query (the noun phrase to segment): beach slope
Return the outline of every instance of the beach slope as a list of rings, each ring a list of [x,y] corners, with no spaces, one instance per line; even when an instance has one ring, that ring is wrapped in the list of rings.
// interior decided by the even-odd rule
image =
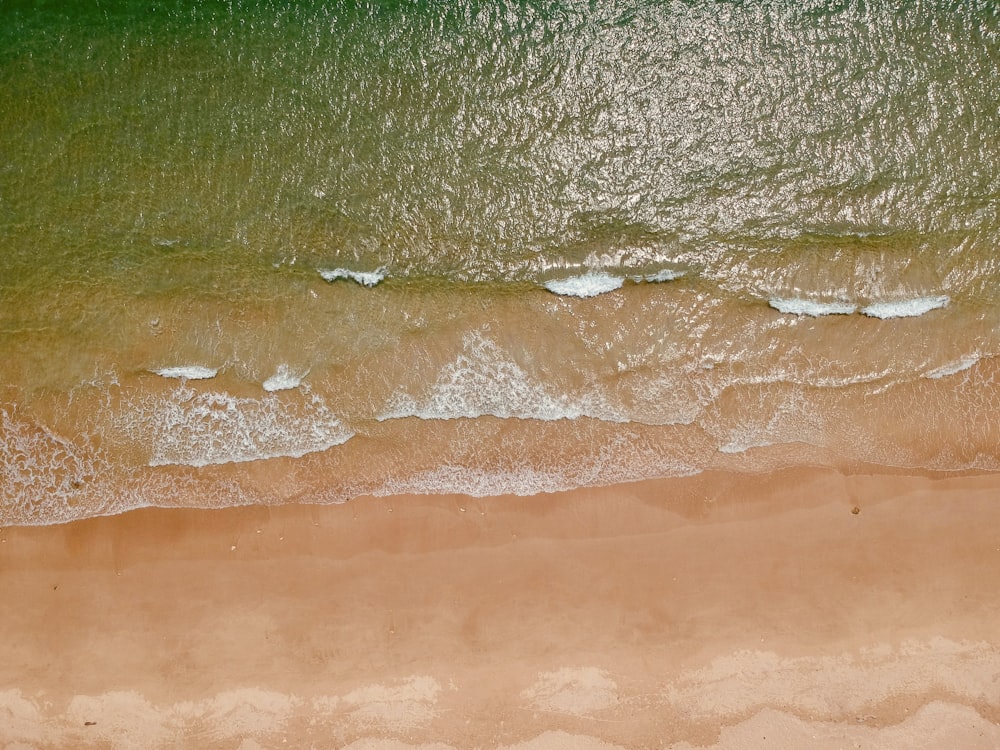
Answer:
[[[0,748],[282,748],[515,748],[992,747],[1000,746],[1000,602],[995,583],[1000,575],[1000,475],[924,476],[801,468],[760,475],[717,473],[523,498],[442,496],[359,498],[340,506],[245,507],[216,510],[148,509],[56,526],[0,530]]]

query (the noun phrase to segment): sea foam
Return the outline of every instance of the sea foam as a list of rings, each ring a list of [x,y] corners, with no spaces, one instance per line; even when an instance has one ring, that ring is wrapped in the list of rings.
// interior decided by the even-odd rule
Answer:
[[[821,302],[807,299],[795,298],[774,298],[769,300],[769,305],[781,313],[817,317],[831,315],[849,315],[854,313],[857,309],[856,305],[848,302]]]
[[[218,369],[201,366],[176,366],[152,370],[153,373],[162,377],[189,380],[201,380],[214,378],[218,373]]]
[[[543,286],[550,291],[561,296],[572,296],[582,298],[588,298],[616,290],[622,287],[625,281],[625,277],[602,273],[591,273],[559,279],[555,279],[544,282]]]
[[[540,465],[515,458],[505,451],[503,457],[489,468],[476,462],[458,461],[408,475],[394,475],[379,484],[366,486],[357,492],[379,496],[406,494],[463,494],[475,497],[489,497],[501,495],[527,496],[561,491],[581,487],[600,486],[664,476],[694,476],[704,469],[692,463],[684,448],[675,444],[652,444],[633,431],[627,429],[609,439],[589,433],[594,439],[586,441],[574,455],[552,465]]]
[[[340,268],[325,270],[319,270],[319,274],[328,282],[333,282],[340,279],[350,280],[369,288],[373,287],[385,279],[388,271],[383,267],[370,272],[356,271],[344,268]]]
[[[485,416],[553,421],[584,416],[618,422],[627,420],[597,394],[560,394],[532,377],[498,345],[478,332],[465,335],[463,349],[456,359],[444,367],[428,391],[416,396],[401,390],[391,398],[379,420],[412,417],[427,419],[475,418]]]
[[[113,467],[84,442],[71,440],[20,414],[16,405],[0,405],[0,517],[5,525],[42,525],[72,520],[86,504],[85,498],[95,495],[107,503],[107,492],[95,491],[93,485],[98,484],[113,471]]]
[[[285,390],[290,390],[296,388],[300,385],[305,374],[298,374],[292,371],[287,364],[281,364],[274,375],[265,380],[262,385],[263,389],[268,392],[273,392]]]
[[[421,472],[409,477],[391,480],[383,486],[367,492],[375,496],[389,496],[401,494],[463,494],[472,497],[488,497],[502,495],[529,496],[542,493],[550,493],[568,490],[582,485],[559,473],[530,468],[512,469],[508,471],[490,471],[474,467],[445,465],[429,471]]]
[[[640,282],[659,283],[671,281],[678,279],[684,276],[685,272],[672,269],[662,269],[649,275],[635,276],[630,277],[633,281]]]
[[[286,398],[271,394],[260,399],[237,397],[221,392],[198,392],[183,385],[167,397],[151,396],[132,404],[130,410],[121,417],[128,432],[143,442],[151,444],[150,466],[185,465],[199,467],[213,464],[236,463],[279,457],[300,457],[309,453],[322,451],[345,442],[355,434],[341,423],[320,398],[308,393]]]
[[[931,379],[938,379],[959,373],[969,369],[979,361],[979,355],[970,355],[962,357],[955,362],[936,368],[924,373],[923,377]]]
[[[949,304],[950,298],[945,295],[907,299],[903,300],[879,302],[871,304],[861,309],[862,313],[867,316],[882,319],[920,316],[932,310],[942,308]]]

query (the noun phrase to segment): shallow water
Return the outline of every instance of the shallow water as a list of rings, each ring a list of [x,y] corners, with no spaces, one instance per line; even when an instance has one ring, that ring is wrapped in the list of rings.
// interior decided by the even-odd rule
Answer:
[[[0,141],[6,144],[0,172],[0,480],[2,523],[52,523],[144,505],[321,502],[406,491],[522,494],[718,468],[762,469],[784,462],[869,463],[932,469],[998,469],[997,387],[1000,118],[995,99],[1000,17],[988,3],[916,3],[904,13],[884,2],[829,10],[826,4],[634,3],[530,5],[304,4],[291,11],[264,3],[132,5],[113,11],[19,3],[0,8]]]

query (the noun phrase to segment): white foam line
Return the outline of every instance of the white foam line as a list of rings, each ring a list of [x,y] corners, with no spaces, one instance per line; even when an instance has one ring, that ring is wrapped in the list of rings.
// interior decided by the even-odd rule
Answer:
[[[320,398],[308,394],[283,398],[272,394],[259,399],[241,398],[218,392],[197,393],[189,386],[183,386],[165,399],[157,398],[136,404],[125,416],[125,428],[146,440],[152,439],[152,453],[149,466],[180,465],[199,467],[215,464],[238,463],[280,457],[298,458],[307,454],[326,450],[349,440],[355,434],[335,416]]]
[[[628,277],[633,281],[638,282],[661,283],[675,280],[684,276],[686,272],[672,269],[663,269],[654,273],[641,276],[634,276]]]
[[[942,308],[949,304],[950,298],[945,295],[894,301],[877,302],[862,308],[861,312],[866,316],[883,319],[920,316],[932,310]]]
[[[262,385],[263,389],[268,392],[273,392],[297,388],[301,383],[306,373],[298,374],[292,371],[287,364],[281,364],[274,375],[264,381]]]
[[[325,270],[321,269],[317,272],[327,281],[331,283],[340,279],[347,279],[369,288],[373,287],[385,279],[387,274],[387,270],[383,267],[371,272],[354,271],[346,268],[340,268]]]
[[[214,378],[218,373],[218,369],[201,366],[176,366],[152,370],[153,373],[166,378],[175,378],[189,380],[198,380]]]
[[[979,355],[970,355],[962,357],[957,361],[934,369],[924,373],[923,377],[931,379],[938,379],[952,375],[969,369],[979,361]]]
[[[553,293],[563,296],[572,296],[582,298],[592,297],[619,289],[623,286],[626,277],[616,276],[601,272],[602,273],[591,273],[559,279],[551,280],[543,283],[544,287]]]
[[[849,315],[854,313],[857,309],[856,305],[848,302],[820,302],[806,299],[792,298],[776,298],[769,300],[769,305],[780,312],[785,314],[804,315],[814,317],[830,315]]]

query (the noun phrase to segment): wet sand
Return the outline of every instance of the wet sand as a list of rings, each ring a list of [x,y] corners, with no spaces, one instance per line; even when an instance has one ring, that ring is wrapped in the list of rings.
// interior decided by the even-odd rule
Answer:
[[[148,509],[60,526],[0,529],[0,748],[166,748],[405,747],[632,748],[743,747],[1000,747],[1000,475],[924,476],[802,468],[761,475],[718,473],[524,498],[472,499],[458,496],[359,498],[343,506],[248,507],[219,510]]]

